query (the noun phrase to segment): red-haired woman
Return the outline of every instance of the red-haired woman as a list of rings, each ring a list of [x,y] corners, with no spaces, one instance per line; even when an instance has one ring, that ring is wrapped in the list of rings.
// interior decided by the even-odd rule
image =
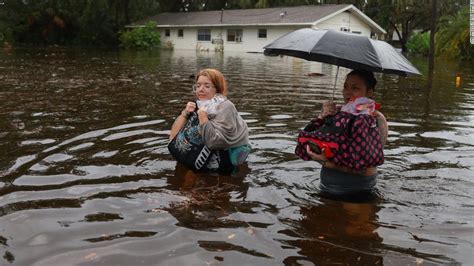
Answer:
[[[170,135],[170,141],[182,132],[191,115],[196,111],[199,124],[196,134],[200,136],[206,147],[212,150],[221,152],[214,152],[206,162],[205,168],[211,170],[216,170],[223,167],[222,165],[225,160],[230,161],[234,167],[242,163],[246,158],[250,150],[247,124],[238,113],[233,103],[225,97],[228,91],[226,81],[222,73],[215,69],[203,69],[196,75],[195,82],[193,89],[197,98],[196,102],[188,102],[185,108],[177,118],[171,128]],[[185,149],[186,145],[181,145],[180,149]],[[231,158],[222,158],[230,155]]]

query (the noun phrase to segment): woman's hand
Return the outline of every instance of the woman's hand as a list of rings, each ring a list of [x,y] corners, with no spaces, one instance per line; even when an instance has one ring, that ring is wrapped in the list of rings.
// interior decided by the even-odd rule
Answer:
[[[324,152],[325,148],[321,148],[321,154],[318,154],[312,151],[309,145],[306,145],[306,151],[310,158],[317,162],[321,164],[322,167],[333,169],[337,169],[337,170],[349,173],[353,173],[353,171],[349,168],[343,166],[339,166],[337,165],[333,162],[328,160]]]
[[[322,111],[318,117],[318,118],[323,119],[327,116],[332,115],[334,115],[336,112],[336,104],[332,101],[327,101],[323,103]]]
[[[178,116],[172,126],[170,130],[170,135],[169,139],[171,140],[176,136],[179,131],[185,124],[189,117],[191,113],[195,111],[196,107],[196,103],[194,102],[188,102],[186,105],[185,109],[182,110],[181,115]]]
[[[204,107],[199,108],[197,112],[200,124],[204,124],[205,123],[209,120],[207,111],[208,107],[206,106],[202,106]]]
[[[186,118],[188,118],[191,113],[195,111],[196,107],[196,103],[194,102],[188,102],[186,105],[185,109],[182,111],[182,115]]]
[[[376,175],[377,171],[376,167],[372,167],[359,170],[355,170],[347,167],[345,166],[337,165],[333,162],[328,160],[326,156],[324,154],[324,147],[322,150],[321,154],[314,153],[310,148],[309,145],[306,145],[306,151],[310,158],[316,161],[322,165],[323,167],[333,169],[347,173],[352,174],[367,176]]]
[[[324,154],[324,147],[322,150],[321,154],[318,154],[312,151],[309,145],[306,145],[306,151],[310,158],[316,161],[322,165],[323,166],[324,166],[329,162]]]

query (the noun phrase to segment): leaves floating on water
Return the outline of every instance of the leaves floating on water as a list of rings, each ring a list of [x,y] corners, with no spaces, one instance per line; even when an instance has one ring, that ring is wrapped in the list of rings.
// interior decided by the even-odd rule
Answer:
[[[3,257],[6,260],[11,263],[13,263],[15,259],[14,255],[10,252],[9,251],[5,251],[5,253]]]
[[[419,265],[423,263],[424,261],[424,260],[420,258],[416,258],[416,260],[415,260],[417,265]]]
[[[100,237],[94,238],[85,239],[85,241],[91,242],[93,243],[112,240],[127,237],[150,237],[156,234],[157,234],[157,232],[149,231],[129,231],[122,234],[115,234],[111,235],[103,234]]]
[[[255,232],[253,228],[249,227],[247,230],[247,233],[253,236],[255,236]]]
[[[116,220],[123,220],[123,219],[119,214],[111,213],[104,213],[100,212],[100,213],[86,215],[84,221],[91,222],[104,222]]]
[[[94,252],[89,254],[85,256],[84,255],[84,259],[87,261],[91,261],[97,258],[98,258],[97,254],[98,253]]]

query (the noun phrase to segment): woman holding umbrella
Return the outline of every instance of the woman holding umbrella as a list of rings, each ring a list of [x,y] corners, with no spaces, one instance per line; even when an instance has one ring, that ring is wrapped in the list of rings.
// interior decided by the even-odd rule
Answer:
[[[421,74],[405,57],[386,42],[372,39],[368,36],[337,31],[307,28],[302,28],[286,34],[277,39],[264,47],[266,55],[286,55],[337,66],[335,84],[336,86],[339,67],[354,69],[365,69],[352,72],[347,76],[343,93],[346,105],[357,97],[373,97],[376,81],[372,72],[392,74],[404,76]],[[305,160],[316,160],[322,164],[321,177],[321,186],[323,190],[335,194],[368,190],[374,186],[377,172],[376,166],[383,164],[383,146],[387,137],[387,124],[383,115],[377,111],[369,114],[373,117],[363,116],[357,116],[353,119],[348,119],[349,115],[338,112],[334,115],[335,105],[325,102],[321,115],[310,122],[304,131],[316,132],[320,129],[328,129],[324,125],[337,118],[341,118],[338,124],[354,131],[347,130],[345,136],[341,131],[335,132],[341,143],[328,142],[323,152],[318,153],[317,146],[313,152],[309,142],[299,141],[295,153]],[[330,132],[321,132],[320,137],[330,139]],[[354,133],[362,135],[353,137]],[[336,145],[340,149],[335,149]]]
[[[331,149],[335,146],[320,145],[321,151],[313,150],[309,142],[299,142],[295,152],[303,159],[310,159],[318,162],[322,165],[321,172],[321,191],[336,195],[351,194],[371,190],[376,183],[377,165],[383,164],[383,146],[386,141],[388,133],[387,121],[382,113],[376,110],[371,115],[359,116],[338,111],[333,101],[323,103],[322,112],[306,126],[302,132],[315,132],[322,131],[327,140],[333,139],[338,142],[334,157],[327,149]],[[345,105],[341,108],[347,111],[347,106],[351,105],[354,99],[373,98],[375,87],[377,82],[372,72],[364,70],[354,70],[347,75],[344,85],[343,94]],[[338,135],[333,138],[329,123],[336,124],[339,128],[344,126],[344,133],[339,129],[333,126]],[[367,119],[370,123],[365,123]],[[370,125],[372,120],[374,125]]]

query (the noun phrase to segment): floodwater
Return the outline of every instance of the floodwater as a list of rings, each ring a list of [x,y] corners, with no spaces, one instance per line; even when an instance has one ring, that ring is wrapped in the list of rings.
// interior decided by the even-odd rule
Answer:
[[[365,200],[323,198],[319,192],[319,164],[298,159],[294,154],[296,133],[319,111],[322,102],[331,98],[335,67],[286,57],[269,57],[257,54],[181,51],[154,53],[141,53],[54,48],[48,49],[28,48],[0,56],[0,265],[317,265],[326,264],[395,265],[474,264],[474,66],[439,61],[431,95],[426,92],[426,77],[403,78],[389,75],[377,75],[379,82],[376,97],[389,121],[389,139],[385,150],[386,162],[380,168],[376,196]],[[232,177],[195,174],[176,164],[167,149],[169,128],[188,100],[192,100],[192,76],[199,68],[216,67],[227,76],[230,87],[229,96],[249,125],[252,150],[248,164]],[[462,73],[462,85],[457,89],[453,79],[456,72]],[[422,60],[412,60],[424,74],[427,67]],[[339,88],[347,70],[340,71]],[[342,97],[338,89],[335,98]],[[315,72],[325,75],[306,75]]]

